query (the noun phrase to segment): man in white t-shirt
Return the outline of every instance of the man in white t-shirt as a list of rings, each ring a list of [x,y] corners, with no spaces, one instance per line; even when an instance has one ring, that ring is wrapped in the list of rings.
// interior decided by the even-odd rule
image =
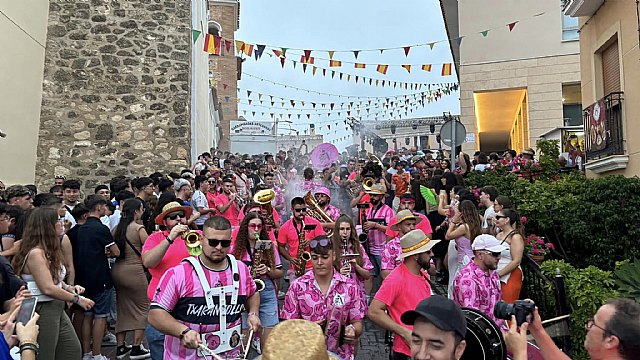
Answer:
[[[495,235],[495,216],[494,203],[495,199],[498,195],[497,189],[493,186],[488,185],[481,188],[480,199],[481,203],[487,208],[484,213],[483,220],[482,229],[483,233]]]
[[[202,230],[204,223],[210,216],[210,214],[215,214],[216,210],[209,208],[207,199],[206,194],[209,190],[210,184],[209,186],[208,177],[202,175],[198,175],[195,179],[195,185],[197,190],[193,194],[191,200],[191,206],[202,215],[194,221],[198,229]]]

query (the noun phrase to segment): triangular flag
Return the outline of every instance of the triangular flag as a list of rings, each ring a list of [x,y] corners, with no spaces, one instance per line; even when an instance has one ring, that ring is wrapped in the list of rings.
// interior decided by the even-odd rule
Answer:
[[[431,51],[436,43],[434,42],[430,42],[432,43],[428,43],[428,45],[430,48]]]
[[[508,24],[509,31],[511,32],[515,26],[518,22],[519,21],[515,21],[513,22]]]
[[[327,75],[326,74],[327,69],[323,68],[322,67],[322,71],[323,77]]]
[[[329,56],[330,60],[332,60],[334,55],[335,51],[329,50],[331,51],[328,51]]]
[[[421,69],[425,71],[430,72],[431,70],[432,65],[430,64],[425,64],[424,66],[423,64]]]
[[[236,52],[237,53],[239,53],[244,50],[245,43],[243,41],[239,40],[235,40]]]
[[[312,74],[314,77],[317,70],[317,67],[315,66],[313,66],[312,70]]]
[[[230,101],[230,97],[229,96],[225,96],[225,102],[229,102]]]
[[[309,58],[312,50],[303,50],[304,54],[304,58]]]
[[[358,50],[354,51],[353,52],[355,57],[357,60],[358,55],[360,51]]]
[[[349,82],[351,77],[351,75],[349,74],[347,74],[347,82]]]
[[[202,32],[198,30],[192,29],[192,33],[193,43],[195,44]]]
[[[382,55],[385,49],[380,49],[380,52]]]
[[[480,33],[484,36],[482,37],[486,37],[488,34],[490,30],[486,30],[484,31],[483,31]]]
[[[454,39],[454,40],[456,43],[458,47],[459,47],[462,41],[463,37],[463,36],[459,37]]]
[[[307,64],[305,63],[302,64],[303,69],[303,73],[306,73]]]
[[[250,91],[252,90],[247,90],[247,98],[249,98],[252,92]]]
[[[248,99],[248,104],[251,105],[252,101],[251,99]]]
[[[228,86],[228,84],[223,84],[223,89],[226,90]]]
[[[339,78],[341,81],[343,77],[343,73],[340,72],[339,74]]]
[[[411,70],[411,65],[402,65],[403,68],[408,71],[409,74]]]
[[[281,57],[280,60],[282,68],[284,68],[286,58],[285,57]]]
[[[244,48],[243,50],[245,54],[249,57],[251,57],[253,53],[253,45],[251,44],[244,44]]]
[[[278,57],[282,57],[284,56],[282,52],[280,50],[272,49],[273,53]]]
[[[306,115],[308,119],[310,119],[310,115],[308,112]],[[307,131],[305,128],[305,133],[307,133]]]
[[[285,48],[281,48],[282,56],[286,57],[286,51],[289,49]]]
[[[225,44],[226,52],[228,53],[232,52],[231,51],[232,42],[229,40],[225,40]]]
[[[405,56],[407,57],[411,48],[410,46],[407,46],[403,48],[404,50]]]
[[[256,60],[258,60],[262,55],[265,48],[265,45],[256,45],[255,56]]]
[[[297,62],[296,61],[292,61],[293,65],[294,70],[296,67]]]
[[[335,75],[335,71],[331,71],[331,76],[333,79]]]

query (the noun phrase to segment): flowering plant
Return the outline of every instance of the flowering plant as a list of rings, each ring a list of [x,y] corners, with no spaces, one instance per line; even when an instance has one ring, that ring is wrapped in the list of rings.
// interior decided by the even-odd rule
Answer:
[[[512,169],[513,172],[527,172],[535,174],[541,172],[542,168],[538,162],[534,160],[529,160],[524,158],[520,156],[513,159],[512,164],[513,168]]]
[[[550,250],[554,250],[554,244],[545,242],[544,238],[534,234],[530,234],[525,240],[525,252],[534,255],[539,255],[544,256],[548,254]]]

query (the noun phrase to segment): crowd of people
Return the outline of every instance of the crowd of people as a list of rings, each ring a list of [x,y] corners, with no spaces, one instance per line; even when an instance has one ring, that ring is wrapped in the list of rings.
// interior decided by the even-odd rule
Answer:
[[[510,150],[501,155],[477,153],[473,159],[461,152],[454,166],[440,154],[425,154],[414,148],[377,155],[342,153],[330,166],[318,170],[310,166],[310,157],[292,150],[271,154],[241,155],[215,151],[202,154],[191,168],[172,173],[169,169],[138,178],[116,177],[94,187],[91,195],[79,180],[56,176],[47,192],[30,185],[0,186],[0,260],[4,342],[0,341],[0,358],[7,358],[10,347],[17,346],[23,358],[104,360],[103,346],[116,345],[116,359],[231,359],[246,358],[251,349],[266,359],[302,359],[301,351],[319,350],[323,358],[355,359],[366,318],[394,335],[392,359],[459,359],[465,351],[466,319],[460,308],[471,308],[484,314],[502,330],[515,359],[527,358],[526,333],[527,325],[543,352],[561,358],[536,316],[519,328],[494,316],[494,306],[501,301],[512,304],[520,298],[523,276],[520,265],[524,255],[524,228],[513,202],[491,185],[481,188],[478,195],[465,186],[465,176],[473,171],[485,171],[498,161],[507,166],[535,160],[531,148],[520,155]],[[586,346],[594,359],[604,358],[596,354],[617,354],[620,359],[632,359],[638,352],[640,312],[636,303],[616,300],[604,305],[589,324]],[[37,297],[36,314],[27,324],[14,324],[23,299]],[[303,329],[308,333],[307,349],[292,347],[288,354],[280,351]],[[446,297],[434,295],[434,282],[448,286]],[[321,337],[320,346],[313,342],[313,333]]]

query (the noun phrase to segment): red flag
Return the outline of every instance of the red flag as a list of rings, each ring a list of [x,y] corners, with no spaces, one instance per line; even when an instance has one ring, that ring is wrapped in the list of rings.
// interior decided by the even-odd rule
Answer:
[[[386,75],[388,69],[388,65],[378,65],[376,71],[385,75]]]
[[[312,57],[305,57],[304,55],[302,56],[301,57],[301,63],[306,64],[314,64],[314,58]]]
[[[450,76],[452,72],[451,65],[453,64],[449,63],[447,63],[442,65],[442,70],[441,75],[444,76]]]
[[[407,57],[411,48],[410,46],[407,46],[403,48],[404,50],[405,56]]]
[[[216,55],[220,55],[221,46],[221,38],[218,36],[207,34],[205,37],[204,50],[205,52]]]
[[[360,63],[355,63],[354,69],[355,68],[362,69],[366,68],[366,64]]]
[[[329,62],[329,66],[332,67],[341,67],[341,61],[335,60],[330,60]]]
[[[304,58],[309,58],[311,53],[311,50],[304,50]]]
[[[511,32],[515,26],[518,22],[519,21],[515,21],[513,22],[508,24],[509,31]]]
[[[282,58],[280,57],[284,57],[283,53],[279,50],[274,49],[272,50],[273,52],[276,56]]]
[[[286,59],[283,57],[281,57],[280,60],[282,68],[284,68]]]

